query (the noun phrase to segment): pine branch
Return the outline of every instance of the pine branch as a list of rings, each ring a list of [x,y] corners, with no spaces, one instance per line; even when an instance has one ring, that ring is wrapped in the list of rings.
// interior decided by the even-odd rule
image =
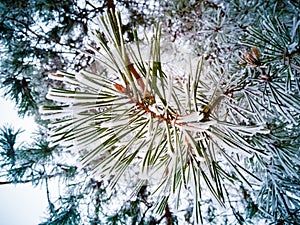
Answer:
[[[172,225],[173,224],[172,219],[172,215],[170,211],[169,206],[170,205],[166,204],[165,209],[165,215],[167,223],[167,225]]]
[[[40,181],[42,179],[50,179],[58,176],[62,174],[53,174],[55,175],[51,175],[43,176],[43,178],[38,177],[33,179],[29,179],[18,181],[17,183],[13,181],[0,181],[0,185],[6,185],[15,184],[13,185],[19,184],[34,183],[36,181]]]

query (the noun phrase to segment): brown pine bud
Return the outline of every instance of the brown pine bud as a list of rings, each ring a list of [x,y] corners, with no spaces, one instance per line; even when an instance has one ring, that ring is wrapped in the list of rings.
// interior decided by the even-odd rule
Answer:
[[[116,89],[120,92],[122,93],[126,93],[127,91],[127,90],[123,85],[116,83],[113,84],[113,85],[115,88]]]
[[[252,51],[254,54],[256,58],[256,60],[259,60],[259,52],[258,48],[254,47],[252,47]]]

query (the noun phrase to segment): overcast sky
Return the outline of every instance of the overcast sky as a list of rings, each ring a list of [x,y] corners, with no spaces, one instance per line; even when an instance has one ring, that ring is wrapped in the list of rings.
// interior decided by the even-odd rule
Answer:
[[[14,185],[0,185],[0,225],[36,225],[40,222],[42,222],[42,218],[45,217],[45,212],[47,208],[46,195],[45,188],[34,188],[29,184],[20,184],[16,186]],[[31,133],[35,130],[34,121],[32,118],[26,118],[22,119],[17,116],[17,113],[14,109],[12,103],[0,97],[0,124],[1,128],[4,124],[11,124],[15,129],[21,128],[25,130],[20,137],[20,141],[26,140],[30,139]],[[0,92],[0,96],[2,96],[2,92]]]

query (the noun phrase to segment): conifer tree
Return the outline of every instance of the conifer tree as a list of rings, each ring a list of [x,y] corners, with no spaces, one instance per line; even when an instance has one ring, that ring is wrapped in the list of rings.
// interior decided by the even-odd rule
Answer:
[[[1,135],[2,176],[9,182],[20,183],[24,182],[45,183],[46,188],[53,177],[59,178],[68,189],[55,201],[48,191],[49,215],[42,224],[202,224],[299,224],[300,213],[299,172],[299,105],[300,40],[299,3],[295,1],[247,1],[192,1],[174,0],[161,2],[116,1],[113,7],[93,25],[92,32],[85,33],[90,45],[83,51],[85,56],[93,62],[82,70],[72,70],[74,63],[62,65],[62,70],[50,75],[61,87],[50,89],[47,97],[54,101],[49,105],[41,107],[40,111],[46,121],[50,121],[50,143],[43,137],[30,147],[14,148],[14,140],[18,133],[9,128],[3,128]],[[29,99],[19,98],[19,103],[27,104],[31,98],[30,79],[14,78],[6,81],[5,85],[14,87],[17,93],[23,93]],[[71,154],[71,163],[62,163],[61,158]],[[118,4],[124,4],[127,12],[118,13]],[[79,164],[73,164],[78,155],[80,159]],[[147,11],[138,11],[147,4]],[[161,21],[153,20],[152,16],[160,17]]]
[[[150,36],[141,39],[134,30],[135,43],[129,45],[123,37],[121,15],[111,12],[100,19],[101,30],[93,35],[100,48],[93,48],[95,62],[104,66],[89,68],[78,73],[57,73],[55,77],[67,83],[68,87],[64,89],[51,89],[47,97],[63,104],[55,107],[43,107],[42,113],[58,120],[52,124],[52,141],[69,148],[78,150],[82,158],[82,164],[92,169],[96,176],[109,178],[112,189],[128,173],[135,173],[137,192],[142,185],[149,184],[158,201],[156,207],[158,213],[163,213],[171,202],[175,210],[179,208],[185,192],[192,192],[194,223],[203,222],[201,204],[203,193],[207,193],[222,206],[231,207],[236,220],[240,223],[246,219],[232,206],[230,188],[241,188],[246,201],[248,192],[258,190],[258,198],[250,202],[250,219],[259,210],[265,217],[278,222],[282,220],[294,223],[298,222],[298,178],[299,132],[296,126],[299,121],[299,99],[297,74],[299,70],[298,52],[299,36],[299,24],[296,17],[290,27],[286,26],[276,18],[263,17],[257,28],[248,28],[239,42],[229,41],[222,31],[226,25],[225,17],[214,29],[215,34],[210,41],[217,50],[215,57],[207,62],[202,57],[198,58],[189,53],[189,59],[163,42],[160,25],[156,26]],[[252,50],[244,50],[239,64],[232,58],[235,54],[223,55],[231,48],[240,45],[250,46]],[[280,135],[284,131],[292,135],[286,146],[282,148]],[[217,17],[223,17],[224,10],[217,6]],[[168,61],[164,62],[163,53],[173,62],[168,70]],[[260,34],[259,29],[265,30],[265,34]],[[278,175],[284,171],[285,175]]]

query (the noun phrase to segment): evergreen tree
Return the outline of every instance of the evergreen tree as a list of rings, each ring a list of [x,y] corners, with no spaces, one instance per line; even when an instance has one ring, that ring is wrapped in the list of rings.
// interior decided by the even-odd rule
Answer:
[[[296,1],[217,1],[180,1],[159,2],[117,1],[116,7],[124,5],[128,12],[121,15],[130,23],[122,23],[120,14],[115,14],[113,1],[108,1],[111,11],[97,23],[89,48],[85,52],[85,58],[94,61],[83,70],[75,61],[61,61],[56,68],[64,71],[52,74],[60,88],[52,88],[47,97],[61,103],[42,107],[43,118],[53,120],[51,126],[51,145],[42,136],[32,145],[15,148],[14,141],[19,132],[3,127],[1,135],[2,176],[6,181],[1,183],[44,182],[47,189],[52,178],[59,178],[67,188],[55,202],[48,191],[49,216],[43,224],[161,224],[196,224],[200,223],[217,224],[299,224],[299,113],[300,29],[299,14],[300,4]],[[4,71],[18,76],[5,76],[4,84],[19,105],[24,104],[19,110],[27,111],[34,92],[30,83],[32,77],[20,75],[11,67]],[[74,161],[63,163],[60,159],[69,153],[75,160],[79,151],[81,170]],[[19,63],[6,65],[25,65],[36,57],[28,56]],[[28,71],[36,75],[44,69],[27,66]],[[143,36],[141,27],[131,30],[131,26],[146,25]],[[152,19],[151,14],[162,18],[162,22],[158,23]],[[50,44],[46,46],[51,52],[58,48]],[[57,11],[66,10],[59,1]],[[39,50],[28,44],[34,55]],[[147,13],[138,10],[146,5],[148,9]],[[41,66],[45,63],[43,55],[39,61]],[[85,31],[81,37],[91,38]],[[80,10],[94,9],[86,6]],[[75,48],[82,48],[79,41]],[[23,33],[25,26],[16,34]],[[27,8],[20,3],[21,10]],[[150,28],[149,23],[153,23],[155,27]],[[12,42],[5,46],[14,46]],[[18,37],[15,41],[24,40]]]
[[[206,63],[203,58],[194,65],[191,61],[189,68],[184,68],[185,56],[178,55],[172,56],[161,42],[161,28],[157,27],[152,36],[140,39],[135,31],[135,44],[127,44],[123,38],[121,17],[110,13],[101,19],[101,31],[94,33],[100,48],[94,50],[96,59],[108,68],[87,69],[75,74],[69,73],[59,73],[59,79],[71,85],[65,89],[51,89],[48,97],[64,104],[58,107],[45,107],[43,113],[52,115],[60,119],[53,124],[53,132],[52,141],[80,151],[83,165],[89,166],[97,176],[112,177],[111,186],[115,186],[126,172],[134,171],[141,174],[136,181],[137,187],[158,178],[158,183],[151,185],[158,198],[157,212],[163,213],[172,198],[178,199],[179,207],[184,191],[192,191],[194,202],[194,223],[203,222],[201,210],[202,193],[206,191],[221,205],[229,204],[237,221],[242,224],[246,219],[232,204],[231,194],[228,190],[241,182],[242,187],[247,186],[259,190],[258,198],[249,203],[249,219],[259,210],[270,220],[298,223],[298,159],[299,149],[298,144],[299,130],[293,124],[297,125],[299,120],[299,93],[297,84],[299,35],[294,34],[299,32],[299,24],[296,17],[289,28],[277,19],[263,17],[262,26],[268,35],[266,36],[258,31],[261,27],[247,29],[241,42],[252,47],[251,51],[244,51],[240,65],[232,59],[233,55],[227,51],[239,45],[238,40],[228,40],[223,32],[225,19],[212,32],[216,32],[210,41],[217,50],[215,57]],[[280,141],[268,142],[268,138],[280,137],[278,130],[289,128],[294,127],[289,132],[293,138],[283,150],[281,146],[271,146]],[[176,59],[182,70],[190,68],[181,75],[167,69],[162,54],[165,50],[168,59]],[[288,55],[288,63],[273,65],[273,60],[278,64],[278,59],[267,60],[270,54],[278,51],[283,59]],[[218,17],[223,17],[224,10],[215,5]],[[289,182],[281,187],[276,184],[285,180]],[[284,175],[278,176],[279,167],[281,172],[285,171]],[[246,195],[251,189],[243,189]],[[149,48],[142,43],[148,41]],[[71,112],[73,120],[68,119]],[[225,37],[219,41],[220,35]]]

